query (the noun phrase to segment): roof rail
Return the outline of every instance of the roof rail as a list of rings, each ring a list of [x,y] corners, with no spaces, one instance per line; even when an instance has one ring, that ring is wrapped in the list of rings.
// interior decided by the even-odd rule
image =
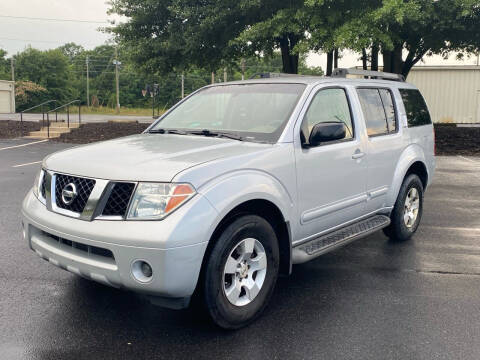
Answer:
[[[256,73],[249,77],[251,78],[248,79],[255,79],[256,77],[263,78],[269,78],[288,77],[301,77],[305,75],[293,74],[286,73],[266,72],[259,72],[261,73]]]
[[[337,68],[332,71],[332,77],[338,77],[345,78],[349,75],[357,75],[362,76],[366,78],[397,81],[404,82],[406,81],[403,75],[399,74],[384,72],[373,71],[367,70],[361,70],[352,68],[346,69],[348,68]]]

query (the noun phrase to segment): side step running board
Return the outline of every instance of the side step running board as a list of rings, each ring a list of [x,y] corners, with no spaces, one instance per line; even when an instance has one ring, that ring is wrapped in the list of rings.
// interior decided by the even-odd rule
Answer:
[[[376,215],[360,221],[334,231],[316,238],[315,238],[292,249],[293,264],[303,263],[351,242],[368,235],[389,225],[390,223],[390,218],[383,215]]]

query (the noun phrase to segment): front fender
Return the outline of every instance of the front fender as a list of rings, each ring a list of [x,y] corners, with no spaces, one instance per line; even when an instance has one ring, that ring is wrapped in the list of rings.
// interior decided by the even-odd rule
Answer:
[[[276,205],[281,212],[285,221],[291,222],[293,217],[294,203],[292,196],[284,185],[276,178],[268,173],[258,170],[251,170],[236,171],[223,175],[203,185],[198,190],[211,204],[218,212],[217,218],[212,225],[211,234],[226,215],[237,206],[249,200],[266,200]]]
[[[422,162],[425,166],[427,170],[428,176],[430,178],[429,168],[427,164],[425,156],[424,151],[421,146],[416,144],[412,144],[405,148],[400,157],[396,167],[393,179],[393,183],[390,189],[387,199],[387,206],[394,206],[401,186],[408,170],[412,164],[418,161]]]

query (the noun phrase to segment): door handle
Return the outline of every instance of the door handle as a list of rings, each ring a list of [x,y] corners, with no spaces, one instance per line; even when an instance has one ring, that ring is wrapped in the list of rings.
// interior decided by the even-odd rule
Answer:
[[[364,155],[365,157],[365,153],[362,152],[358,150],[359,151],[357,151],[352,155],[352,159],[359,159],[363,157]]]

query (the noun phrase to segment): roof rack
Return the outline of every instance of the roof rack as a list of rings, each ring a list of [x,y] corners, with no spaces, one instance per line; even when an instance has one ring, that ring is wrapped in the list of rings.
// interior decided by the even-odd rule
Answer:
[[[366,70],[362,70],[351,68],[350,69],[344,68],[337,68],[332,71],[332,77],[338,77],[345,78],[349,75],[357,75],[372,79],[390,80],[395,81],[405,82],[405,79],[403,75],[399,74],[384,72],[372,71]]]
[[[248,79],[254,79],[258,77],[261,78],[270,78],[289,77],[302,77],[305,75],[293,74],[286,73],[266,72],[259,72],[261,73],[256,73],[249,77],[251,78]]]

